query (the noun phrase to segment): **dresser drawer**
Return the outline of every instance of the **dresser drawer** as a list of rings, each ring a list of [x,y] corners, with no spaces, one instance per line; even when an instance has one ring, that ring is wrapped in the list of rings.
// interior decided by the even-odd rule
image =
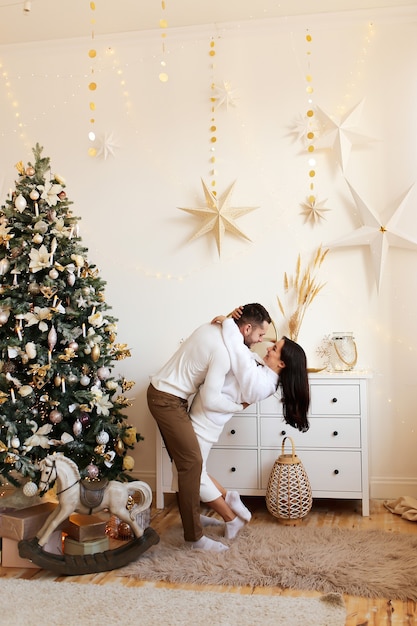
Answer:
[[[344,451],[302,450],[298,455],[306,470],[313,491],[329,492],[329,497],[332,492],[358,492],[362,491],[361,456],[361,451]],[[266,489],[273,464],[280,454],[280,450],[261,450],[261,488]]]
[[[251,447],[257,446],[257,417],[249,417],[233,416],[226,424],[220,437],[218,442],[214,445],[219,446],[253,446]]]
[[[267,417],[260,417],[260,443],[261,447],[275,447],[281,444],[284,436],[288,436],[292,438],[297,449],[301,447],[348,448],[360,448],[361,443],[360,424],[360,418],[309,418],[310,427],[308,431],[303,433],[284,423],[281,418]],[[290,442],[286,442],[286,446],[291,450],[291,446]]]
[[[227,489],[257,489],[258,485],[257,474],[258,476],[257,457],[257,450],[253,450],[223,449],[213,448],[210,453],[207,462],[207,467],[208,473],[212,475]]]
[[[329,384],[310,384],[310,415],[314,416],[325,415],[360,415],[360,387],[356,384],[345,384],[341,385]]]
[[[278,415],[283,416],[283,411],[280,392],[278,392],[259,402],[260,412],[262,414]]]

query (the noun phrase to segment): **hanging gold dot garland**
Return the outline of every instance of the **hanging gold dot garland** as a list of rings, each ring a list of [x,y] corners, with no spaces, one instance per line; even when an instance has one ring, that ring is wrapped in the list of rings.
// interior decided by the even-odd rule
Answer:
[[[307,29],[306,40],[307,44],[308,70],[306,76],[306,88],[308,108],[306,113],[307,117],[307,142],[308,164],[309,168],[308,175],[310,180],[308,202],[313,205],[316,199],[315,194],[314,179],[316,175],[316,161],[314,157],[315,145],[315,126],[313,102],[313,94],[314,90],[312,82],[311,67],[310,60],[312,49],[311,51],[312,37]]]
[[[95,23],[95,13],[96,7],[95,2],[91,1],[89,4],[92,16],[90,20],[91,26],[91,35],[92,45],[88,51],[88,55],[91,61],[91,67],[88,87],[90,94],[89,108],[90,110],[90,130],[88,134],[88,138],[90,142],[94,142],[96,137],[94,129],[95,121],[96,101],[92,98],[97,88],[97,85],[95,77],[95,61],[97,54],[94,44],[95,33],[94,29]],[[97,154],[97,150],[94,146],[90,146],[88,153],[90,157],[95,157]]]
[[[165,42],[167,34],[166,30],[168,26],[168,23],[165,17],[166,5],[165,0],[161,0],[161,5],[163,16],[159,21],[159,25],[161,29],[162,51],[161,70],[159,74],[159,80],[164,83],[168,81],[168,75],[166,69],[166,47]]]
[[[210,91],[210,125],[209,130],[210,134],[209,138],[210,144],[210,185],[212,194],[216,197],[216,177],[217,173],[215,168],[216,160],[215,152],[217,140],[217,128],[215,114],[215,108],[216,98],[214,94],[215,87],[214,72],[215,67],[214,60],[216,54],[215,45],[215,41],[211,37],[209,50],[211,78]]]

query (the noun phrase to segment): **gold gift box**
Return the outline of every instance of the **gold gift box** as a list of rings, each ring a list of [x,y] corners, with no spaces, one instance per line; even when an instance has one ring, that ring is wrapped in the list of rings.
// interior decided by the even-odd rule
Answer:
[[[65,537],[64,542],[64,554],[69,555],[80,555],[93,554],[106,551],[110,548],[109,537],[107,535],[102,538],[90,541],[86,541],[80,542],[75,540],[68,536]]]
[[[36,536],[38,532],[57,505],[56,503],[50,502],[40,504],[22,509],[8,510],[0,513],[0,536],[18,541],[24,539],[30,539]]]
[[[95,540],[96,539],[100,539],[104,537],[106,533],[106,526],[107,522],[102,520],[99,516],[91,515],[85,515],[74,513],[61,525],[62,530],[71,538],[79,542]]]

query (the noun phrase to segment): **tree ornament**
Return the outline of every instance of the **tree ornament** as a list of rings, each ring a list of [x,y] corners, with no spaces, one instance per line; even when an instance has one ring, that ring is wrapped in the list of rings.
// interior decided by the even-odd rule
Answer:
[[[27,481],[23,487],[23,494],[27,497],[33,497],[37,494],[38,490],[38,486],[32,481]]]
[[[10,312],[5,309],[0,309],[0,325],[2,325],[6,324],[9,318]]]
[[[17,436],[13,436],[11,440],[11,446],[16,449],[20,447],[20,440]]]
[[[61,423],[62,419],[63,419],[63,415],[59,410],[55,409],[50,412],[49,417],[50,422],[55,425]]]
[[[80,417],[79,418],[80,422],[84,428],[90,424],[90,414],[84,411],[80,413]]]
[[[62,380],[60,375],[58,373],[54,378],[54,383],[55,387],[59,387],[61,384],[61,380]]]
[[[28,291],[30,295],[38,295],[40,292],[40,287],[38,283],[34,282],[31,282],[28,287]]]
[[[95,464],[91,463],[86,467],[88,479],[89,478],[93,480],[96,479],[97,479],[99,474],[99,470],[97,466]]]
[[[85,387],[89,385],[90,381],[91,380],[89,376],[85,375],[82,375],[80,379],[80,384]]]
[[[105,431],[103,430],[98,433],[96,437],[96,442],[100,445],[104,445],[108,443],[109,439],[109,434]]]
[[[122,440],[119,437],[116,441],[115,448],[116,453],[120,456],[122,456],[123,455],[125,451],[125,447]]]
[[[83,428],[83,426],[80,420],[80,419],[77,418],[73,426],[73,432],[75,436],[79,436],[82,432]]]
[[[32,240],[34,244],[40,245],[43,241],[43,237],[40,233],[36,233],[33,237]]]
[[[32,200],[36,200],[39,199],[39,192],[35,189],[33,189],[30,193],[29,195]]]
[[[23,212],[27,205],[27,202],[25,198],[20,194],[15,198],[15,207],[20,213]]]
[[[98,344],[94,344],[91,351],[91,357],[94,362],[97,362],[100,356],[100,348]]]
[[[100,380],[106,380],[110,375],[110,370],[108,367],[102,366],[97,371],[97,375]]]
[[[79,346],[77,342],[75,341],[71,341],[70,343],[69,341],[68,347],[76,352],[78,351]]]
[[[70,385],[73,385],[77,383],[78,381],[78,377],[73,373],[72,373],[67,376],[67,380]]]
[[[49,278],[52,278],[52,280],[56,280],[58,278],[59,274],[58,270],[53,267],[50,271],[49,274]]]
[[[51,349],[52,352],[56,345],[57,341],[57,334],[56,330],[54,326],[52,326],[48,334],[48,344],[50,351]]]
[[[69,286],[73,286],[75,283],[76,278],[74,274],[75,273],[69,273],[67,277],[67,283]]]
[[[7,258],[4,258],[0,260],[0,276],[4,276],[9,270],[10,268],[10,264]]]

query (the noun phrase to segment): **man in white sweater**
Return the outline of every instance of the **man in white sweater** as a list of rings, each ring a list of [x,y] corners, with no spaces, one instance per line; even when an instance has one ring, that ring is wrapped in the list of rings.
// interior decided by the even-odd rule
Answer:
[[[223,340],[221,326],[214,324],[205,324],[197,329],[191,336],[184,341],[176,352],[161,370],[152,376],[147,395],[149,409],[157,423],[168,452],[176,467],[178,474],[178,504],[184,530],[184,540],[193,548],[218,551],[227,549],[223,543],[211,540],[204,535],[200,515],[200,481],[202,466],[201,451],[188,413],[189,401],[201,387],[200,394],[205,407],[213,415],[229,415],[243,410],[247,405],[233,400],[223,391],[227,375],[231,368],[230,357]],[[268,312],[259,304],[251,304],[244,307],[245,313],[239,321],[239,328],[246,346],[250,347],[256,343],[261,342],[271,322]]]

